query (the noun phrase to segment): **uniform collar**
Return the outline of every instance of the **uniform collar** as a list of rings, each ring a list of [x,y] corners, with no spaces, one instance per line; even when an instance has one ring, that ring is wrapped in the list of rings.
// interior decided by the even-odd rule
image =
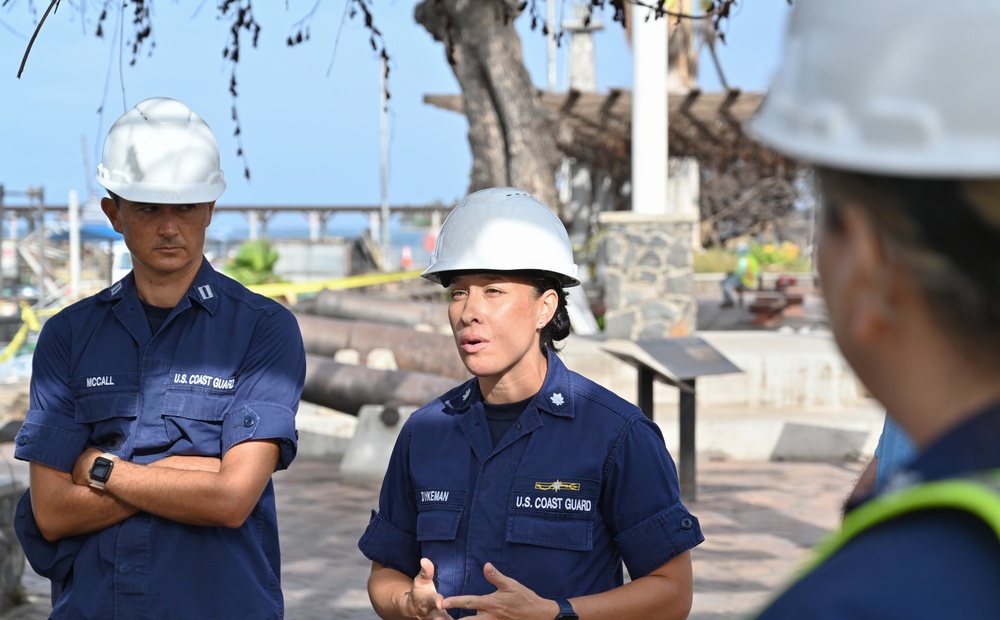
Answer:
[[[1000,403],[994,403],[947,432],[925,448],[914,460],[908,469],[918,474],[922,480],[937,480],[959,476],[975,470],[990,469],[1000,467]]]
[[[545,379],[541,388],[531,401],[529,406],[533,406],[539,411],[544,411],[557,416],[571,418],[575,417],[572,400],[573,396],[571,381],[572,375],[558,356],[551,353],[548,356],[548,367]],[[482,401],[482,396],[477,378],[473,378],[445,395],[443,399],[447,412],[455,414],[464,414],[474,405]]]
[[[207,310],[210,314],[214,314],[219,305],[220,287],[220,279],[219,275],[207,259],[203,259],[202,265],[187,295],[194,303],[199,304]]]
[[[220,277],[208,260],[204,258],[196,276],[186,295],[191,300],[191,304],[198,304],[205,308],[210,314],[214,314],[218,306],[220,291]],[[98,298],[104,301],[114,302],[123,299],[135,290],[134,273],[130,271],[126,276],[107,289],[98,294]]]

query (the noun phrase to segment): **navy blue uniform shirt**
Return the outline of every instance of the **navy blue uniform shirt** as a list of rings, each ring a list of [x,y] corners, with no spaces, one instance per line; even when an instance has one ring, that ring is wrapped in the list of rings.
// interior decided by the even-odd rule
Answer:
[[[277,440],[280,447],[279,470],[288,466],[296,452],[295,415],[304,381],[305,357],[297,322],[288,310],[220,274],[205,260],[193,284],[156,333],[152,334],[131,274],[107,290],[70,306],[45,322],[34,353],[29,412],[16,440],[16,457],[69,473],[85,448],[95,447],[144,465],[171,455],[222,457],[230,447],[247,440]],[[19,503],[14,524],[29,561],[37,571],[53,580],[59,593],[52,614],[52,619],[279,618],[283,616],[278,538],[273,486],[270,481],[255,509],[240,528],[193,526],[142,513],[101,531],[48,543],[39,535],[27,496]]]
[[[1000,542],[995,531],[971,514],[954,510],[931,510],[908,514],[876,526],[854,538],[775,601],[760,617],[768,619],[805,618],[812,620],[839,619],[1000,618]],[[904,485],[969,475],[981,470],[1000,468],[1000,406],[993,406],[955,428],[926,449],[907,467],[891,478],[885,492]]]
[[[381,491],[379,505],[358,545],[366,557],[412,577],[419,573],[419,558],[428,556],[438,567],[439,592],[446,596],[490,593],[496,590],[483,576],[484,563],[493,562],[501,572],[546,598],[579,596],[607,591],[623,584],[623,560],[633,579],[640,578],[703,541],[698,521],[680,501],[676,469],[658,428],[633,405],[567,368],[557,356],[551,353],[544,385],[515,423],[494,447],[476,378],[469,381],[412,414],[400,432]]]

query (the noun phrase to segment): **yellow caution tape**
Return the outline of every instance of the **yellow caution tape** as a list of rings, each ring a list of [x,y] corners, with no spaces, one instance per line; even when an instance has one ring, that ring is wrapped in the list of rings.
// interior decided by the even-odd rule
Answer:
[[[30,330],[36,331],[40,331],[40,324],[37,316],[32,307],[23,301],[20,302],[21,310],[21,318],[24,324],[27,325]]]
[[[14,357],[24,344],[30,331],[40,331],[41,325],[38,316],[50,316],[58,312],[62,308],[53,308],[37,311],[33,310],[32,307],[23,301],[19,303],[21,310],[21,317],[22,323],[16,334],[0,354],[0,363],[4,362]]]
[[[17,333],[0,354],[0,362],[4,362],[12,358],[23,345],[26,339],[29,329],[28,323],[22,323]]]
[[[288,283],[276,283],[247,286],[251,290],[262,295],[273,298],[283,297],[291,301],[301,294],[315,293],[325,290],[342,290],[369,286],[418,278],[422,270],[413,270],[400,272],[364,274],[328,280]]]
[[[293,303],[298,295],[319,292],[323,290],[344,290],[418,278],[422,270],[413,270],[400,272],[365,274],[327,280],[306,282],[265,284],[249,286],[250,290],[271,298],[284,298]],[[63,308],[52,308],[36,311],[23,301],[20,302],[22,324],[12,340],[0,353],[0,363],[11,359],[24,344],[30,331],[38,331],[42,328],[38,316],[52,316]]]

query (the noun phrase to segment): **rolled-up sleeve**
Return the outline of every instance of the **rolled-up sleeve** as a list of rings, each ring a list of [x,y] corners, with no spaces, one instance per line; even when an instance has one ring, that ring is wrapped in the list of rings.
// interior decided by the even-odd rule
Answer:
[[[222,449],[223,455],[236,444],[250,440],[277,440],[280,450],[280,454],[277,469],[286,469],[295,457],[297,446],[297,440],[295,426],[295,412],[286,405],[269,402],[250,402],[232,410],[227,414],[222,433]]]
[[[277,469],[286,469],[296,455],[297,443],[295,419],[305,379],[305,354],[299,327],[292,313],[282,307],[262,316],[257,323],[247,359],[240,371],[240,386],[234,400],[235,406],[227,415],[222,440],[222,452],[243,441],[267,439],[278,440],[281,452]]]
[[[26,413],[25,420],[15,438],[15,459],[36,462],[66,472],[72,472],[77,458],[87,446],[90,430],[89,425],[77,423],[75,415],[75,404],[69,382],[69,328],[64,316],[56,315],[45,323],[39,336],[32,360],[32,371],[29,409]]]
[[[615,539],[630,574],[634,578],[645,576],[677,555],[694,547],[704,540],[698,521],[681,502],[678,478],[673,460],[666,448],[659,428],[645,418],[640,418],[629,429],[612,461],[608,478],[604,514],[608,516],[615,534]]]
[[[360,539],[358,544],[359,548],[365,557],[373,561],[408,575],[414,575],[414,565],[419,571],[420,546],[415,536],[401,530],[393,525],[377,512],[373,510],[369,524],[365,532]]]
[[[662,565],[671,558],[692,548],[704,540],[697,518],[679,502],[673,506],[659,513],[617,536],[616,542],[631,575],[638,577],[646,575]]]
[[[416,535],[417,512],[409,468],[411,432],[413,420],[412,415],[400,431],[393,449],[380,492],[378,512],[374,511],[367,529],[358,544],[360,551],[369,559],[413,577],[419,570],[421,547]]]
[[[25,420],[15,438],[15,458],[38,463],[66,472],[71,472],[78,457],[86,448],[88,439],[88,426],[76,423],[65,415],[37,410],[28,410]]]

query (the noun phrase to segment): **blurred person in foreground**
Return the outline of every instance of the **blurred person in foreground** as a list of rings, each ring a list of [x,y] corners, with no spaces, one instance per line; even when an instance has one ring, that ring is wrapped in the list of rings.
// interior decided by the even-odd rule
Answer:
[[[109,130],[96,178],[110,193],[100,203],[115,230],[122,234],[133,258],[133,271],[107,289],[63,309],[44,324],[33,357],[29,411],[16,439],[15,457],[30,462],[30,488],[18,505],[14,526],[32,568],[52,582],[53,619],[233,618],[278,619],[285,615],[280,579],[280,556],[272,472],[287,467],[296,453],[295,415],[304,381],[305,357],[298,325],[289,310],[216,272],[202,254],[216,201],[225,189],[216,139],[207,123],[180,101],[160,97],[144,100],[120,117]]]
[[[822,543],[791,585],[760,614],[759,618],[1000,618],[1000,374],[1000,198],[1000,82],[993,77],[1000,54],[1000,2],[931,3],[799,0],[793,5],[783,60],[764,103],[750,127],[767,146],[816,166],[821,206],[817,259],[832,331],[841,352],[862,381],[914,443],[917,454],[877,495],[860,497],[849,506],[840,530]]]
[[[676,469],[659,430],[637,407],[564,366],[555,344],[570,334],[566,288],[580,284],[566,229],[549,207],[515,188],[490,188],[469,195],[445,220],[425,278],[448,287],[448,316],[460,356],[473,378],[413,413],[400,432],[381,490],[379,506],[358,546],[373,563],[368,585],[374,610],[384,619],[476,617],[538,620],[687,618],[692,601],[691,549],[703,540],[697,519],[681,503]],[[623,562],[632,580],[625,584]]]

